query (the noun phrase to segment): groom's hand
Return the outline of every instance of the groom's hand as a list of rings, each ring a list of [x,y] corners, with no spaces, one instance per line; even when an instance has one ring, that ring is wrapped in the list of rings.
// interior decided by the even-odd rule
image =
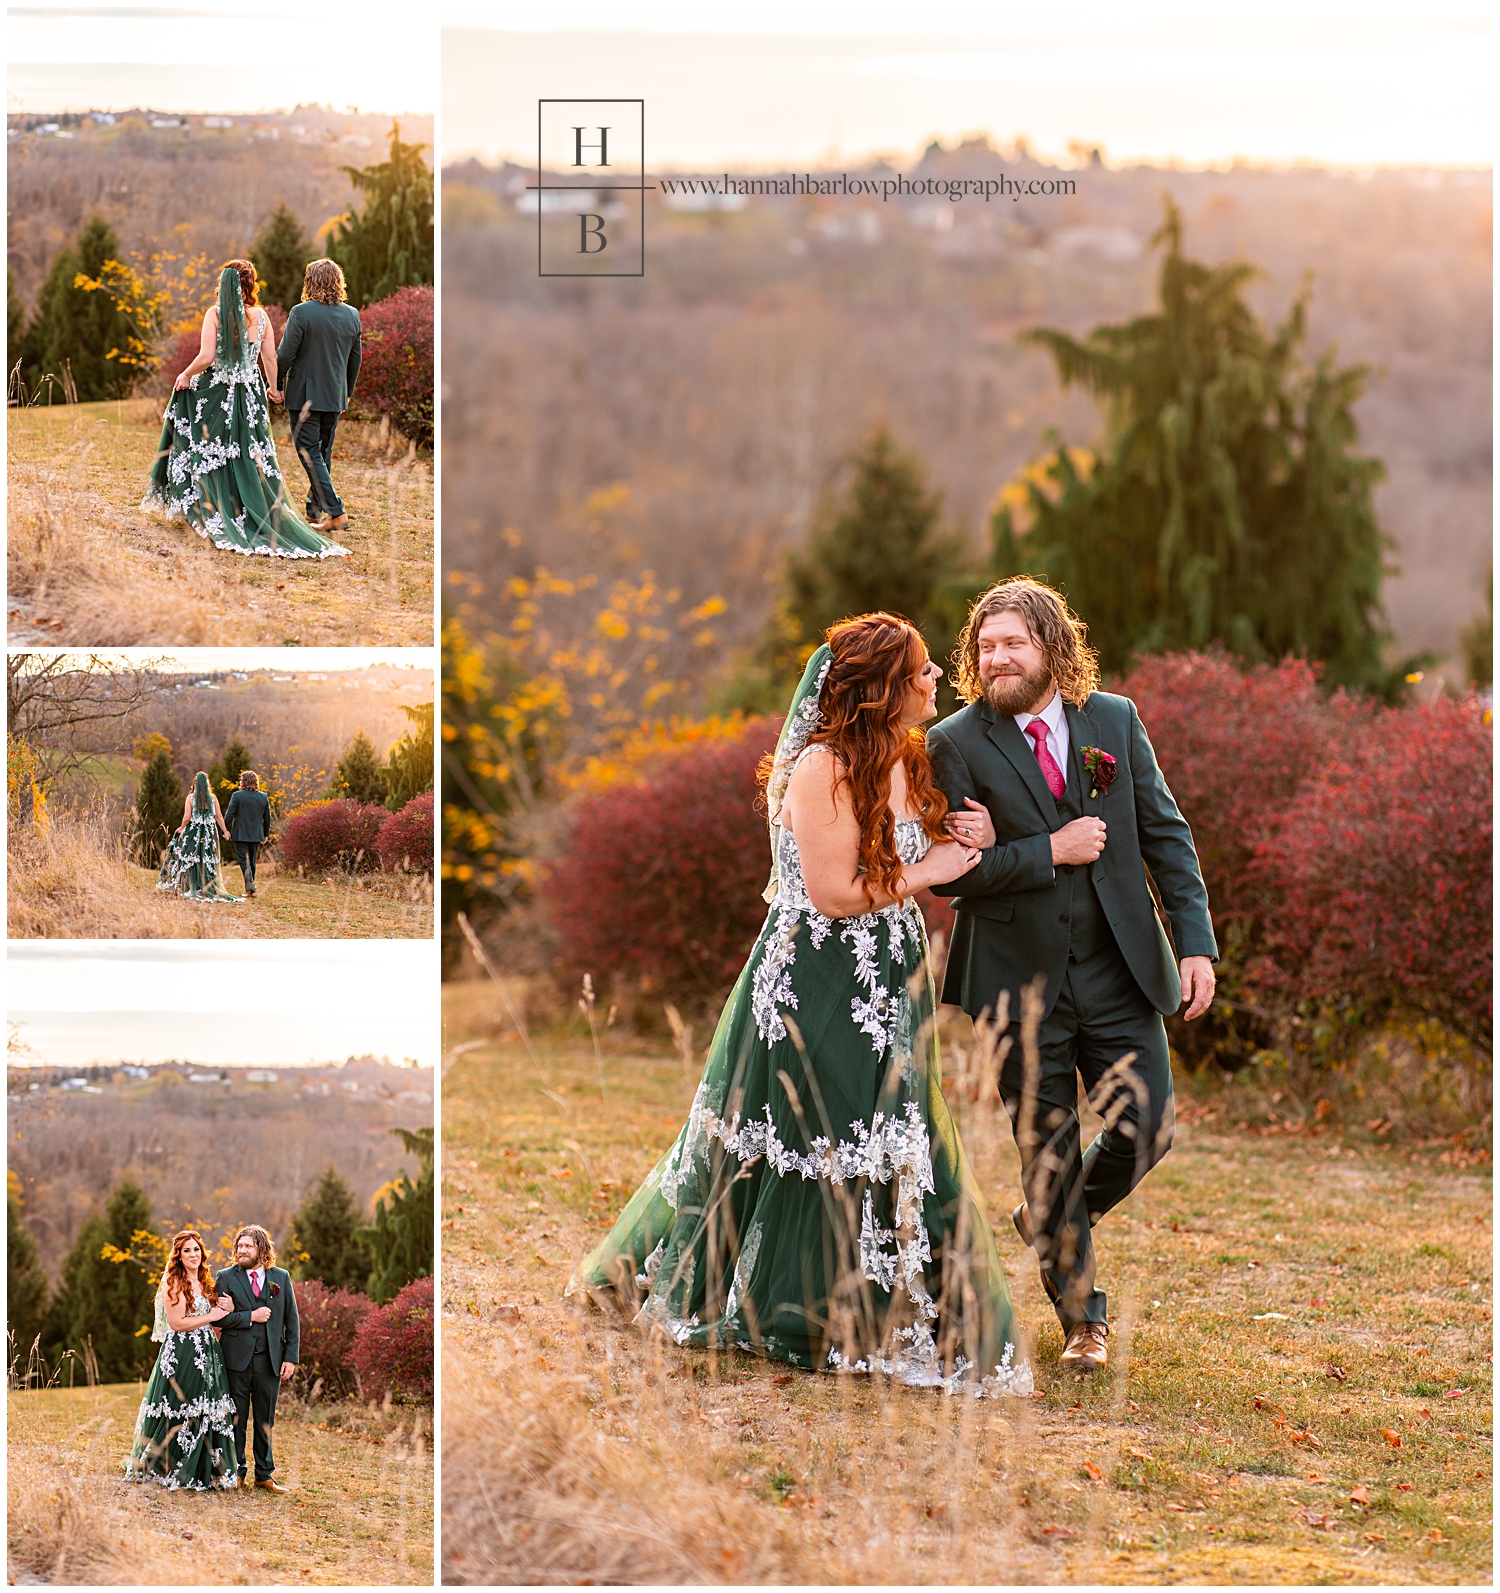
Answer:
[[[263,1323],[269,1320],[271,1313],[270,1308],[266,1306],[262,1306],[254,1309],[251,1313],[251,1320],[255,1323]]]
[[[1069,822],[1050,835],[1052,864],[1085,865],[1095,862],[1104,850],[1106,839],[1106,824],[1096,817],[1083,817]]]
[[[1204,956],[1195,956],[1182,959],[1180,964],[1182,999],[1190,1005],[1182,1015],[1185,1020],[1195,1019],[1208,1010],[1213,998],[1216,980],[1211,959]]]
[[[292,1377],[296,1370],[296,1363],[293,1363],[284,1361],[281,1365],[279,1375],[282,1382],[286,1382]]]

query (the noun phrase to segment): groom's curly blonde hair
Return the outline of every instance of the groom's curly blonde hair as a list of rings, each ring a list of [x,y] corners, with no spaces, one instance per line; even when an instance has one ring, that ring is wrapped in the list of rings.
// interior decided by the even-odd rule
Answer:
[[[347,286],[343,271],[336,261],[326,258],[310,261],[305,268],[304,281],[301,297],[303,302],[313,300],[332,305],[347,302]]]
[[[956,691],[967,704],[980,700],[984,694],[979,668],[979,632],[988,618],[1013,609],[1022,615],[1033,638],[1044,653],[1052,679],[1064,701],[1080,708],[1100,683],[1098,653],[1086,642],[1087,625],[1072,612],[1063,596],[1048,585],[1026,576],[1016,576],[995,584],[974,601],[953,656]]]
[[[257,1265],[261,1267],[269,1267],[275,1264],[276,1258],[275,1248],[267,1231],[258,1225],[245,1225],[235,1235],[233,1248],[237,1251],[239,1241],[241,1237],[248,1235],[255,1241],[257,1248]]]

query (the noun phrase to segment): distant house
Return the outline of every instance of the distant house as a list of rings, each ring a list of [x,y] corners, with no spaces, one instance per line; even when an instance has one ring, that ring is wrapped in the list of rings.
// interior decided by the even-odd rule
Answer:
[[[88,1090],[88,1080],[82,1077],[74,1077],[63,1080],[59,1087],[64,1090],[75,1091]]]
[[[255,1069],[247,1072],[245,1076],[247,1083],[268,1083],[273,1084],[277,1082],[279,1076],[277,1072],[271,1070]]]
[[[203,127],[208,128],[231,128],[235,125],[233,118],[214,115],[203,118]]]
[[[210,1084],[227,1083],[228,1079],[223,1079],[219,1073],[194,1072],[189,1074],[189,1082],[195,1084]]]
[[[48,122],[37,125],[35,132],[40,136],[55,136],[60,130],[60,124],[56,122]]]
[[[247,673],[239,672],[235,672],[231,674],[231,678],[237,681],[246,681],[250,678]]]
[[[183,125],[181,119],[177,118],[162,117],[152,119],[150,124],[153,128],[165,130],[178,129]]]
[[[116,124],[116,117],[113,113],[93,112],[90,119],[97,125],[104,126],[111,126]]]
[[[306,678],[312,681],[326,681],[329,677],[325,674],[319,673],[310,673]]]
[[[150,1078],[149,1069],[140,1066],[128,1065],[121,1070],[128,1077],[133,1079],[146,1080]]]
[[[294,682],[295,677],[291,675],[272,675],[273,682],[284,683]]]

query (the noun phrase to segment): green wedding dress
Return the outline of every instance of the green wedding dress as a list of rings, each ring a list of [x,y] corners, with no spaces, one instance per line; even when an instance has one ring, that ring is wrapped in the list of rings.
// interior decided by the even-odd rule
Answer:
[[[217,342],[213,367],[194,375],[187,387],[174,390],[165,414],[160,444],[142,509],[163,509],[170,517],[183,519],[218,548],[243,554],[295,559],[345,557],[350,551],[313,529],[289,504],[271,436],[268,400],[259,361],[262,339],[270,330],[269,316],[258,311],[256,337],[250,338],[238,271],[225,267],[219,279]]]
[[[200,902],[238,902],[242,900],[221,890],[219,884],[219,832],[207,775],[199,771],[195,779],[191,811],[185,825],[172,835],[160,866],[157,889]]]
[[[229,1391],[223,1355],[211,1327],[203,1326],[184,1333],[171,1329],[166,1322],[163,1294],[158,1292],[154,1336],[162,1345],[139,1410],[130,1457],[125,1467],[127,1481],[153,1481],[166,1488],[198,1491],[238,1487],[237,1456],[234,1434],[235,1406]],[[213,1303],[194,1295],[192,1314],[205,1314]]]
[[[774,864],[766,923],[720,1018],[687,1122],[605,1239],[574,1273],[567,1290],[622,1301],[681,1345],[735,1347],[813,1370],[880,1373],[902,1383],[982,1394],[1028,1394],[1033,1378],[1018,1341],[1009,1292],[985,1209],[941,1088],[935,993],[924,922],[914,901],[839,920],[823,916],[808,898],[794,838],[777,820],[790,774],[802,757],[831,755],[808,739],[819,723],[818,697],[830,656],[826,645],[810,661],[782,729],[768,792]],[[897,851],[910,864],[924,856],[930,842],[918,821],[897,824]]]

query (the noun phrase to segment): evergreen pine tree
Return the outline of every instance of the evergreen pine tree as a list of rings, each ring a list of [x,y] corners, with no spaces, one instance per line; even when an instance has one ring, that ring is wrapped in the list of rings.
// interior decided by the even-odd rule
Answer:
[[[48,1286],[45,1274],[40,1264],[35,1239],[22,1221],[22,1191],[19,1179],[13,1171],[7,1173],[7,1327],[9,1335],[9,1362],[24,1374],[31,1348],[46,1326]]]
[[[167,750],[157,750],[143,774],[137,793],[132,829],[132,845],[137,862],[148,868],[159,867],[162,852],[181,820],[185,797],[182,783],[174,771]]]
[[[99,280],[106,261],[120,258],[118,238],[107,222],[97,215],[84,225],[73,245],[60,252],[38,302],[37,350],[42,371],[61,377],[66,366],[80,403],[127,395],[136,374],[130,365],[106,357],[112,349],[127,350],[136,329],[107,293],[74,286],[78,274]]]
[[[900,451],[883,425],[849,459],[854,475],[843,503],[826,500],[803,546],[788,557],[784,593],[765,635],[761,656],[775,679],[781,699],[830,624],[859,613],[882,610],[905,616],[921,630],[934,656],[945,657],[963,611],[949,600],[946,589],[961,568],[962,546],[958,538],[938,531],[941,497],[927,492],[923,469],[917,456]]]
[[[148,1372],[156,1351],[148,1333],[153,1321],[157,1279],[148,1263],[134,1258],[137,1234],[150,1233],[150,1208],[142,1189],[127,1181],[116,1187],[104,1212],[87,1218],[64,1264],[61,1283],[48,1319],[55,1363],[67,1349],[82,1357],[91,1343],[102,1383],[128,1381]],[[104,1255],[107,1248],[116,1253],[114,1258]]]
[[[356,1230],[356,1236],[373,1252],[374,1262],[367,1293],[380,1305],[395,1296],[409,1281],[432,1274],[434,1255],[434,1131],[431,1127],[413,1132],[397,1128],[390,1131],[401,1138],[408,1152],[420,1158],[420,1175],[414,1184],[404,1170],[375,1208],[373,1225]]]
[[[278,305],[287,310],[300,301],[306,264],[314,257],[313,248],[296,217],[283,201],[277,207],[252,245],[250,255],[263,286],[262,303]]]
[[[435,775],[434,704],[429,702],[412,707],[403,705],[402,710],[414,727],[399,739],[389,750],[386,805],[393,812],[398,812],[414,797],[433,788]]]
[[[293,1255],[306,1256],[295,1264],[294,1275],[299,1278],[320,1280],[330,1288],[364,1292],[369,1281],[373,1258],[368,1246],[354,1237],[359,1224],[359,1213],[350,1188],[331,1164],[323,1173],[318,1184],[295,1215],[288,1246]]]
[[[1393,673],[1383,668],[1380,592],[1384,546],[1371,498],[1384,467],[1358,452],[1354,407],[1369,374],[1366,366],[1339,367],[1327,353],[1309,370],[1297,356],[1306,334],[1307,292],[1298,297],[1283,325],[1268,331],[1242,297],[1256,269],[1244,261],[1211,268],[1183,256],[1180,215],[1168,199],[1165,222],[1153,242],[1165,245],[1157,311],[1122,324],[1097,326],[1082,342],[1057,329],[1037,329],[1024,339],[1050,352],[1062,383],[1087,389],[1107,407],[1106,439],[1096,464],[1080,470],[1077,452],[1060,447],[1029,474],[1024,500],[1032,523],[1023,529],[1008,503],[993,517],[993,577],[1029,572],[1065,589],[1071,606],[1086,619],[1107,671],[1122,672],[1136,653],[1221,644],[1247,662],[1298,654],[1323,662],[1328,683],[1388,691]]]
[[[369,737],[361,729],[346,748],[337,765],[329,790],[331,797],[347,797],[365,803],[384,803],[388,776]]]
[[[426,145],[402,143],[398,124],[393,121],[388,160],[365,168],[342,167],[364,200],[362,211],[341,218],[328,239],[327,252],[344,270],[349,302],[360,308],[388,297],[403,285],[434,283],[433,173],[421,156]]]

